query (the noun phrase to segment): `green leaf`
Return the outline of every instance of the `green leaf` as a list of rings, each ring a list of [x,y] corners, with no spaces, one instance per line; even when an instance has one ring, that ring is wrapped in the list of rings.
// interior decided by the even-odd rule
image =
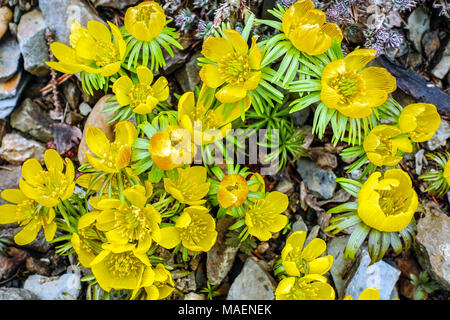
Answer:
[[[398,235],[396,232],[392,232],[390,233],[391,239],[391,245],[393,249],[396,254],[400,254],[402,251],[402,244]]]
[[[164,175],[164,171],[155,165],[153,165],[151,170],[149,174],[149,181],[152,183],[156,183],[160,182]]]
[[[366,238],[371,228],[362,222],[358,225],[358,226],[352,233],[346,247],[344,255],[345,258],[349,258],[353,260],[355,257],[356,253]]]
[[[241,227],[245,224],[245,220],[241,219],[243,220],[240,220],[235,223],[231,226],[230,225],[229,230],[233,230],[237,229]]]

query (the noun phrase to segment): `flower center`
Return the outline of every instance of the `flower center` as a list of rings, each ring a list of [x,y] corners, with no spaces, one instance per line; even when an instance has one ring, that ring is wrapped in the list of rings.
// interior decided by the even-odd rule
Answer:
[[[275,224],[275,220],[277,216],[277,215],[272,213],[271,211],[267,211],[265,207],[265,200],[259,200],[254,206],[251,211],[246,214],[249,215],[253,225],[257,228],[260,229],[268,229],[269,227],[270,226]]]
[[[123,236],[131,240],[142,240],[151,230],[151,221],[147,217],[145,210],[134,205],[129,206],[123,206],[118,209],[115,214],[116,226],[120,231]]]
[[[139,259],[128,253],[118,253],[120,254],[111,253],[108,258],[106,264],[109,270],[115,277],[124,278],[132,274],[136,274],[141,267],[142,263]]]
[[[34,219],[38,218],[39,214],[36,214],[36,204],[34,200],[25,200],[18,204],[17,203],[15,214],[16,212],[17,221],[21,224],[26,224],[33,219]]]
[[[145,104],[149,96],[153,96],[153,90],[150,84],[140,83],[135,85],[134,86],[130,91],[129,93],[129,97],[131,101],[131,106],[134,108],[140,105],[141,104]]]
[[[118,61],[120,61],[120,54],[118,48],[110,41],[99,41],[97,40],[95,48],[91,48],[97,53],[95,59],[96,65],[100,67],[103,67],[109,65]]]
[[[187,227],[180,229],[182,228],[179,229],[180,233],[180,238],[187,241],[191,242],[197,245],[199,245],[202,239],[206,238],[207,236],[207,227],[208,227],[206,222],[200,219],[195,219],[195,217],[192,217],[192,221]]]
[[[150,21],[153,19],[157,19],[161,14],[162,13],[156,9],[158,8],[151,4],[148,5],[142,6],[141,5],[138,9],[135,18],[137,22],[139,22],[144,23],[148,28],[150,25]]]
[[[331,80],[330,85],[334,89],[339,92],[342,97],[343,102],[347,102],[351,99],[355,97],[361,90],[362,84],[360,77],[355,73],[345,72],[347,73],[339,74],[338,76]]]
[[[288,295],[291,297],[295,300],[308,300],[312,298],[313,297],[317,297],[319,292],[319,288],[315,286],[312,285],[312,282],[306,280],[298,279],[297,279],[292,289]]]
[[[379,136],[380,144],[376,147],[375,152],[384,156],[387,156],[392,154],[393,148],[392,141],[388,138]]]
[[[43,183],[35,186],[40,194],[46,195],[54,199],[57,199],[61,197],[65,194],[67,187],[70,183],[70,181],[67,181],[66,177],[63,173],[58,171],[54,169],[50,169],[47,171],[43,171],[41,174],[42,182]]]
[[[407,200],[397,189],[392,189],[390,190],[383,190],[379,191],[380,198],[379,199],[379,204],[383,212],[387,215],[394,215],[399,214],[402,212]]]
[[[250,68],[248,59],[248,55],[233,52],[226,55],[219,64],[218,67],[220,73],[227,83],[234,85],[242,85],[249,78],[250,74]]]
[[[124,146],[121,142],[117,141],[114,141],[109,144],[109,148],[108,152],[103,153],[102,159],[105,164],[108,168],[113,169],[116,165],[116,163],[117,157],[120,151]]]

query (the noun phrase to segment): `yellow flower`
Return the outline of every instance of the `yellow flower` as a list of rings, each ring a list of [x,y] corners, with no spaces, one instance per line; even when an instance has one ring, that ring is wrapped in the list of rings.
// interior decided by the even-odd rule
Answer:
[[[188,131],[177,126],[168,125],[166,130],[155,133],[150,139],[148,149],[151,155],[153,161],[156,166],[163,170],[170,170],[184,166],[186,164],[191,164],[193,159],[195,150],[194,146],[191,142],[191,137]]]
[[[410,104],[403,109],[399,118],[399,126],[402,132],[410,134],[412,140],[416,142],[423,142],[431,139],[439,127],[441,120],[436,108],[434,105],[425,103],[418,103],[414,104]]]
[[[127,9],[124,19],[125,28],[135,39],[143,41],[150,41],[161,33],[166,23],[166,16],[161,6],[154,1],[144,1],[138,5]]]
[[[55,42],[49,46],[54,55],[59,61],[57,62],[47,62],[47,65],[54,69],[64,73],[74,74],[83,71],[94,74],[100,74],[105,77],[111,76],[119,71],[122,62],[125,57],[126,49],[126,44],[117,26],[108,21],[111,31],[103,24],[97,21],[89,21],[87,24],[87,30],[82,27],[79,22],[74,20],[71,28],[70,43],[71,47],[61,43]]]
[[[70,159],[66,158],[66,169],[64,174],[64,163],[61,157],[56,150],[49,149],[45,151],[44,159],[47,169],[45,172],[39,162],[35,159],[29,159],[23,164],[22,171],[22,178],[19,184],[20,190],[29,198],[34,200],[43,206],[50,207],[56,206],[60,200],[66,200],[73,194],[75,186],[74,178],[75,176],[74,166]]]
[[[135,126],[130,122],[118,122],[115,128],[115,142],[110,142],[102,130],[92,126],[89,126],[86,133],[86,141],[89,148],[93,155],[86,151],[86,156],[87,160],[92,167],[106,173],[116,173],[127,166],[130,163],[132,146],[137,136],[137,132]]]
[[[343,39],[342,33],[340,29],[336,24],[330,23],[325,23],[326,15],[323,11],[314,8],[314,3],[310,0],[300,0],[290,6],[283,16],[282,23],[282,27],[285,35],[297,49],[310,55],[318,55],[327,51],[330,47],[334,38]]]
[[[379,289],[370,287],[371,288],[367,288],[363,291],[361,293],[358,299],[359,300],[380,300],[380,295],[378,290]],[[353,297],[350,295],[346,295],[343,300],[353,300]]]
[[[254,37],[252,40],[252,45],[249,50],[247,43],[237,31],[230,29],[224,31],[226,38],[210,37],[203,42],[202,54],[208,59],[216,64],[207,64],[202,67],[200,71],[200,76],[203,82],[210,88],[217,88],[225,83],[226,85],[216,93],[216,98],[223,103],[232,103],[243,99],[247,96],[247,92],[256,88],[260,82],[261,74],[259,70],[261,66],[261,52]]]
[[[444,167],[443,175],[447,182],[447,184],[449,184],[450,186],[450,161],[447,161]]]
[[[235,103],[230,110],[223,103],[213,110],[208,104],[205,104],[205,99],[204,94],[208,88],[203,84],[197,103],[195,103],[194,92],[187,92],[181,96],[178,106],[178,121],[183,128],[189,131],[196,145],[206,145],[221,139],[226,136],[227,130],[232,129],[231,122],[241,116],[241,107],[240,103]],[[245,96],[244,112],[250,108],[251,100],[249,96]]]
[[[321,101],[329,108],[336,109],[344,115],[353,118],[364,118],[368,116],[372,113],[372,109],[384,104],[388,97],[388,94],[392,92],[396,89],[396,80],[386,69],[377,67],[365,67],[376,55],[376,50],[370,49],[360,49],[352,52],[343,59],[333,61],[324,68],[321,82],[322,86],[321,93]]]
[[[118,102],[122,106],[130,106],[135,114],[147,114],[151,112],[159,102],[167,100],[169,93],[168,83],[165,77],[159,77],[152,87],[153,77],[153,73],[146,66],[139,66],[136,70],[139,81],[139,84],[133,84],[132,80],[127,76],[123,76],[116,80],[112,88]]]
[[[397,155],[397,151],[400,150],[404,152],[413,152],[413,147],[408,137],[404,136],[400,136],[402,132],[399,128],[387,125],[379,125],[374,128],[371,131],[366,137],[364,141],[363,146],[367,156],[371,162],[377,166],[395,166],[401,161],[402,157]]]
[[[163,264],[158,264],[155,269],[147,268],[144,272],[141,283],[138,289],[133,290],[132,299],[133,299],[139,291],[140,288],[144,288],[145,292],[144,299],[149,300],[160,300],[165,298],[169,296],[174,290],[174,283],[170,272],[165,268]]]
[[[141,251],[132,244],[121,245],[113,244],[103,244],[102,246],[103,250],[91,261],[90,266],[94,275],[100,286],[103,290],[108,292],[112,289],[128,289],[133,290],[137,288],[141,282],[144,271],[147,267],[152,267],[145,251]]]
[[[335,291],[327,282],[326,278],[320,275],[314,274],[310,274],[301,278],[293,277],[284,278],[278,285],[275,292],[276,300],[335,300]]]
[[[224,208],[237,207],[241,205],[247,200],[249,189],[247,182],[244,177],[238,174],[231,174],[224,176],[219,185],[217,192],[217,199],[221,207]]]
[[[281,256],[286,273],[290,276],[298,277],[307,274],[317,274],[322,275],[329,271],[333,263],[333,256],[329,255],[320,257],[326,250],[326,243],[322,239],[316,238],[313,240],[303,248],[306,237],[306,231],[297,231],[288,237],[286,244],[282,251]]]
[[[288,221],[288,217],[282,214],[287,208],[289,203],[288,197],[284,194],[277,191],[269,193],[264,199],[255,200],[253,205],[246,209],[245,222],[248,228],[249,234],[254,236],[261,241],[267,241],[272,237],[272,233],[278,232],[285,227]]]
[[[152,243],[152,240],[158,241],[160,237],[160,230],[159,225],[161,222],[161,215],[151,204],[147,204],[147,199],[151,196],[152,188],[136,185],[123,191],[123,194],[129,202],[123,202],[117,199],[103,199],[98,202],[97,207],[102,211],[97,217],[97,229],[104,231],[112,243],[124,245],[130,242],[138,241],[138,247],[147,252]]]
[[[89,189],[95,191],[99,192],[104,184],[107,177],[103,177],[99,179],[96,179],[99,177],[98,174],[86,173],[79,176],[76,180],[76,184],[86,189]],[[111,196],[119,198],[119,192],[118,177],[114,175],[111,179]],[[126,174],[130,177],[134,178],[139,181],[139,178],[130,167],[125,168]],[[123,179],[122,183],[124,188],[132,187],[128,179]],[[109,193],[109,189],[108,191],[106,187],[103,191],[103,194]]]
[[[0,206],[0,224],[8,224],[17,222],[19,226],[23,226],[22,230],[15,235],[14,240],[18,245],[25,245],[31,243],[36,237],[39,231],[43,228],[46,240],[51,241],[54,237],[57,227],[56,223],[54,222],[55,214],[54,210],[51,208],[43,208],[36,203],[36,201],[26,196],[21,190],[15,189],[5,189],[0,196],[11,204],[5,204]]]
[[[164,178],[164,186],[165,190],[181,203],[184,203],[193,206],[201,205],[207,201],[203,199],[209,191],[210,183],[206,182],[207,178],[207,173],[205,167],[199,166],[195,166],[184,169],[177,168],[178,176],[176,180],[168,178]]]
[[[184,209],[183,213],[177,220],[175,226],[163,228],[161,230],[161,237],[158,243],[163,247],[169,249],[176,247],[181,242],[184,248],[194,251],[209,251],[216,241],[217,235],[215,222],[208,209],[201,206],[192,206]]]
[[[415,191],[412,187],[412,183],[409,175],[400,169],[392,169],[386,171],[382,180],[380,171],[372,174],[363,185],[358,195],[358,214],[365,224],[379,231],[390,232],[395,232],[400,231],[407,227],[413,217],[418,205],[418,197]]]

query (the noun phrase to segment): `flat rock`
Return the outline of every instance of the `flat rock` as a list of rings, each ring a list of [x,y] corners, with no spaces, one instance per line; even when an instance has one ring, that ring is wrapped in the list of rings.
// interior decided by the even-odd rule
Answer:
[[[36,141],[24,138],[20,135],[15,133],[11,133],[4,136],[2,140],[2,145],[0,149],[0,157],[12,164],[20,165],[28,159],[35,158],[43,164],[44,158],[44,153],[46,149],[45,145]]]
[[[13,13],[10,8],[6,7],[7,6],[2,6],[0,9],[0,39],[1,39],[8,29],[9,22],[11,21],[13,17]]]
[[[18,104],[19,100],[24,89],[29,79],[29,77],[21,72],[17,73],[19,74],[14,75],[11,79],[4,82],[0,82],[0,119],[6,119],[11,113]]]
[[[438,63],[432,70],[431,72],[433,76],[440,79],[444,79],[444,78],[448,73],[450,69],[450,42],[448,42],[442,57]]]
[[[203,294],[199,294],[192,292],[190,293],[189,293],[184,296],[184,300],[206,300],[204,295]]]
[[[336,188],[336,181],[335,183],[336,176],[332,170],[328,169],[323,169],[319,167],[313,162],[307,159],[302,158],[299,162],[297,169],[304,182],[306,186],[313,194],[315,196],[320,199],[331,199],[333,195]]]
[[[92,4],[93,3],[95,7],[102,6],[106,7],[110,7],[122,10],[123,9],[129,6],[135,5],[138,1],[139,0],[92,0]]]
[[[418,52],[422,53],[422,46],[421,44],[422,38],[425,32],[430,29],[430,20],[429,16],[425,12],[422,7],[418,7],[412,12],[408,18],[407,22],[409,30],[409,38],[413,43]]]
[[[39,275],[33,275],[27,278],[24,284],[24,288],[32,292],[41,300],[72,300],[77,299],[81,289],[80,275],[75,273],[66,273],[59,277],[47,277]]]
[[[23,15],[20,20],[18,27],[17,37],[24,61],[24,68],[33,75],[40,76],[44,76],[49,73],[49,69],[45,62],[49,60],[48,49],[45,37],[46,23],[44,17],[41,12],[35,9]]]
[[[274,279],[252,258],[250,256],[245,262],[243,268],[238,276],[236,277],[231,286],[228,293],[227,300],[274,300],[274,293],[276,286]]]
[[[3,166],[0,170],[0,194],[3,190],[8,189],[13,189],[18,188],[19,183],[21,175],[21,166],[5,165],[7,166]],[[6,203],[1,197],[0,199],[0,205]]]
[[[343,274],[349,260],[344,258],[345,247],[346,247],[349,237],[349,236],[331,239],[327,244],[327,254],[333,256],[333,264],[330,271],[337,294],[339,298],[343,298],[344,292],[344,286],[345,282]]]
[[[419,262],[424,270],[428,271],[431,276],[446,290],[450,290],[450,218],[432,202],[423,202],[426,214],[418,222],[416,239],[414,248]]]
[[[21,53],[19,45],[14,37],[7,35],[0,43],[0,61],[3,61],[0,65],[0,82],[6,81],[13,77],[17,72],[19,68]]]
[[[216,285],[220,284],[227,275],[231,269],[237,253],[240,247],[232,247],[225,244],[226,234],[228,230],[228,227],[232,225],[233,221],[232,219],[220,219],[217,223],[217,228],[218,236],[217,240],[215,244],[207,254],[206,268],[207,270],[207,278],[211,285]]]
[[[38,297],[32,292],[26,289],[16,288],[0,288],[0,300],[38,300]]]
[[[88,160],[86,160],[85,152],[89,150],[86,141],[86,134],[88,126],[93,126],[103,131],[108,139],[113,140],[114,138],[114,124],[108,124],[109,117],[111,117],[109,113],[102,112],[107,103],[107,100],[113,96],[111,95],[106,95],[99,100],[94,107],[90,113],[85,123],[81,141],[79,145],[78,154],[78,158],[80,165]]]
[[[45,253],[52,248],[52,244],[51,244],[45,240],[45,236],[43,231],[41,228],[41,230],[34,241],[28,244],[23,246],[23,248],[35,251],[42,253]],[[2,236],[11,241],[15,240],[14,239],[14,236],[24,228],[21,227],[9,227],[11,228],[4,229],[0,231]]]
[[[441,122],[440,126],[433,137],[429,140],[425,142],[425,146],[428,150],[433,151],[440,147],[445,146],[447,142],[447,141],[450,137],[450,122],[446,120],[442,119],[441,118]]]
[[[10,121],[11,126],[16,129],[29,134],[38,140],[45,142],[51,141],[53,138],[51,126],[52,126],[53,122],[47,114],[35,103],[31,99],[27,98],[22,103],[19,108],[14,111],[11,116]]]
[[[182,88],[183,92],[194,91],[196,86],[199,86],[201,82],[200,75],[199,77],[200,66],[198,66],[197,58],[202,56],[200,52],[194,54],[190,60],[178,71],[175,73],[175,77]]]
[[[61,42],[69,45],[69,38],[73,19],[77,21],[83,26],[86,27],[88,21],[94,20],[105,23],[102,19],[97,16],[92,9],[88,6],[86,2],[79,0],[39,0],[39,7],[45,19],[47,26],[52,29],[55,34],[55,41]]]
[[[370,265],[370,257],[366,248],[362,250],[359,262],[355,267],[357,266],[356,272],[346,280],[345,287],[345,295],[351,295],[355,301],[358,299],[363,290],[369,287],[373,287],[377,288],[380,294],[380,300],[391,300],[395,295],[395,286],[401,273],[398,269],[382,260]]]

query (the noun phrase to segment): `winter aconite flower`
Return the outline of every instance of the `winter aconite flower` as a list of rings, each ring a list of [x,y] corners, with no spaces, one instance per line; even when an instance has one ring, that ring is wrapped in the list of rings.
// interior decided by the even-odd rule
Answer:
[[[26,196],[21,190],[15,189],[5,189],[0,196],[11,204],[5,204],[0,206],[0,224],[18,223],[23,228],[15,235],[14,240],[17,245],[25,245],[30,243],[35,240],[39,232],[43,227],[46,240],[49,241],[53,240],[57,227],[55,220],[54,222],[55,214],[53,208],[45,208],[40,205],[34,200]]]
[[[200,206],[190,206],[192,207],[185,208],[183,213],[177,220],[175,226],[167,227],[161,229],[161,240],[158,242],[162,247],[170,249],[176,247],[181,242],[184,248],[194,251],[209,251],[216,241],[217,233],[215,229],[216,225],[213,217],[209,214],[209,210],[207,208]]]
[[[200,77],[207,87],[212,88],[217,88],[225,84],[216,94],[216,98],[223,103],[233,103],[242,100],[247,96],[247,92],[254,89],[259,85],[261,74],[259,70],[261,66],[261,52],[254,37],[250,49],[240,33],[235,30],[229,29],[224,31],[226,38],[210,37],[203,43],[202,54],[213,63],[203,65],[200,71]]]
[[[113,142],[109,141],[104,132],[97,128],[92,126],[88,127],[86,135],[86,141],[90,150],[94,155],[87,151],[86,152],[86,156],[87,160],[92,167],[106,173],[117,173],[129,164],[131,157],[131,147],[137,137],[136,127],[130,122],[119,122],[115,127],[115,141]]]
[[[66,158],[66,166],[57,151],[49,148],[45,153],[44,158],[47,170],[45,171],[36,159],[29,159],[23,164],[22,171],[22,178],[19,184],[20,190],[29,198],[34,200],[41,205],[47,207],[52,207],[57,205],[60,200],[66,200],[73,194],[75,186],[74,178],[75,176],[74,166],[70,159]],[[63,172],[65,166],[65,172]]]
[[[267,241],[272,237],[272,233],[278,232],[285,227],[288,222],[288,217],[282,214],[287,208],[289,203],[288,197],[284,194],[277,191],[269,193],[264,199],[255,200],[253,205],[249,206],[246,210],[245,223],[247,225],[249,234],[254,236],[261,241]]]
[[[333,263],[333,256],[329,255],[321,257],[321,255],[326,251],[326,243],[322,239],[316,238],[314,239],[304,247],[306,236],[306,231],[296,231],[289,236],[283,249],[281,255],[285,270],[288,275],[298,277],[307,274],[317,274],[321,275],[326,273],[331,267]]]
[[[301,278],[295,277],[288,277],[281,280],[276,289],[275,294],[276,300],[335,300],[335,291],[327,282],[326,278],[320,275],[314,274],[310,274]]]
[[[360,49],[352,52],[343,59],[335,60],[331,62],[324,68],[321,81],[322,87],[320,96],[323,103],[329,108],[336,109],[345,116],[352,118],[364,118],[372,114],[374,108],[378,107],[386,102],[389,93],[393,92],[396,88],[396,80],[386,69],[378,67],[365,67],[376,55],[376,51],[371,49]]]
[[[195,166],[193,167],[189,167],[185,169],[177,168],[178,177],[176,179],[168,178],[164,178],[164,189],[181,203],[184,203],[193,206],[201,205],[207,201],[203,199],[209,191],[210,183],[206,181],[207,179],[207,172],[204,166]]]
[[[392,169],[385,171],[383,179],[380,172],[376,172],[371,175],[363,185],[358,195],[358,215],[365,224],[379,231],[390,232],[395,232],[400,231],[407,227],[411,221],[418,206],[418,197],[412,186],[411,180],[408,174],[400,169]]]
[[[246,200],[249,192],[249,188],[246,179],[242,175],[236,174],[230,174],[223,177],[218,188],[217,193],[217,198],[219,205],[223,208],[237,207],[243,204]]]
[[[375,288],[369,287],[371,288],[366,288],[366,289],[362,291],[358,299],[359,300],[380,300],[380,294],[377,288]],[[353,297],[350,295],[346,295],[343,300],[353,300]]]
[[[151,300],[159,300],[164,299],[170,295],[174,290],[175,286],[170,272],[160,262],[154,269],[148,268],[145,269],[139,288],[133,291],[132,300],[136,295],[141,287],[144,289],[144,294],[140,299]]]
[[[73,74],[83,71],[93,74],[100,74],[101,76],[108,77],[118,72],[125,57],[126,45],[117,26],[108,21],[111,31],[103,24],[97,21],[89,21],[87,24],[87,29],[83,28],[79,22],[73,21],[71,29],[70,40],[71,47],[59,42],[54,42],[49,46],[54,55],[59,61],[57,62],[47,62],[47,65],[56,70],[65,73]]]
[[[156,166],[163,170],[170,170],[181,167],[192,162],[194,155],[194,147],[191,141],[190,135],[188,131],[178,126],[168,125],[166,130],[155,133],[151,138],[149,142],[148,150],[150,153],[153,161]]]
[[[128,202],[121,201],[118,199],[103,199],[97,203],[97,207],[102,211],[97,217],[97,228],[102,231],[105,231],[111,242],[119,245],[123,245],[132,242],[138,242],[138,246],[141,250],[146,251],[150,248],[153,240],[158,241],[160,236],[160,230],[159,225],[161,222],[161,214],[151,204],[147,204],[147,199],[151,196],[152,188],[149,183],[147,188],[140,185],[136,185],[123,191],[123,194]]]
[[[196,104],[195,99],[194,92],[187,92],[181,96],[178,106],[178,120],[181,126],[189,132],[196,145],[204,145],[212,143],[225,137],[228,129],[232,129],[231,122],[240,117],[242,112],[244,112],[250,108],[251,100],[249,96],[245,97],[244,108],[242,111],[240,103],[235,103],[230,110],[223,103],[213,110],[212,105],[206,101],[205,93],[208,88],[203,85]]]
[[[165,77],[159,77],[157,81],[152,85],[153,81],[153,74],[151,70],[144,66],[139,66],[136,70],[139,82],[139,83],[133,85],[133,81],[127,76],[122,76],[114,82],[113,91],[119,104],[122,106],[130,106],[135,114],[147,114],[151,112],[159,102],[167,100],[169,93],[168,83]]]
[[[413,147],[408,137],[404,135],[401,135],[401,130],[397,127],[386,125],[379,125],[373,129],[366,137],[363,144],[364,150],[369,160],[377,166],[395,166],[401,161],[402,157],[396,153],[399,151],[406,152],[413,152]]]
[[[325,23],[326,19],[326,14],[322,11],[314,8],[314,3],[310,0],[299,0],[291,6],[289,8],[284,14],[282,21],[282,27],[285,35],[297,49],[310,55],[318,55],[323,53],[329,49],[334,38],[343,39],[342,33],[340,29],[336,24],[330,23]]]
[[[450,161],[447,161],[444,167],[443,175],[448,185],[450,185]]]
[[[441,119],[434,105],[425,103],[417,103],[415,104],[411,104],[402,109],[399,119],[399,126],[403,133],[408,133],[414,142],[423,142],[431,139],[436,132],[440,125]]]
[[[144,1],[138,5],[127,9],[124,19],[125,28],[135,39],[143,41],[150,41],[161,33],[166,23],[166,17],[163,9],[156,1]]]
[[[102,246],[103,250],[91,261],[90,266],[94,275],[100,286],[103,290],[108,291],[112,289],[136,289],[140,283],[145,269],[151,265],[146,252],[138,249],[132,244],[119,245],[115,244],[103,244]]]

